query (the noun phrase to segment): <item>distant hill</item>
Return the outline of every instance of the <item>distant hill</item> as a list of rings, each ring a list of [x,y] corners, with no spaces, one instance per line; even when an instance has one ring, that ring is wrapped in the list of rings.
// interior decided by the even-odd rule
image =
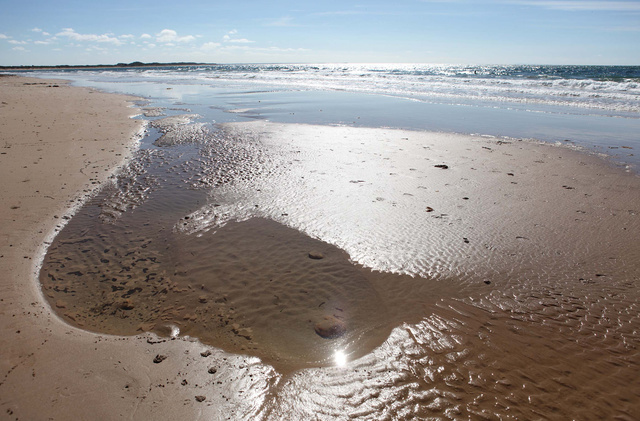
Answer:
[[[212,63],[179,62],[163,63],[156,62],[150,63],[145,63],[136,61],[131,63],[106,64],[90,65],[56,65],[52,66],[44,65],[33,66],[35,65],[25,66],[0,66],[0,70],[35,70],[58,69],[85,69],[108,68],[132,68],[155,67],[166,67],[189,66],[193,66],[212,65]]]

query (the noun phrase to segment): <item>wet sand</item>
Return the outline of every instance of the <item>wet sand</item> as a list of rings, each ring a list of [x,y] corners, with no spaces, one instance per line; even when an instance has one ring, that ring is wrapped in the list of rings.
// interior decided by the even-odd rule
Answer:
[[[122,226],[97,224],[89,230],[86,219],[99,219],[99,205],[74,218],[53,244],[41,276],[45,298],[39,294],[33,260],[56,221],[46,200],[35,217],[13,233],[15,240],[2,258],[15,293],[3,300],[4,379],[0,384],[6,414],[33,419],[44,413],[60,417],[203,418],[210,417],[294,419],[307,418],[513,418],[632,419],[640,408],[640,392],[633,386],[639,373],[638,349],[639,178],[601,160],[567,148],[524,142],[409,131],[255,123],[223,126],[222,137],[253,146],[240,154],[247,163],[246,176],[239,162],[228,158],[237,174],[220,184],[206,173],[193,183],[219,187],[206,205],[193,201],[188,210],[173,209],[149,227],[157,205],[151,192],[148,211],[124,212]],[[326,317],[344,323],[346,333],[330,340],[319,337],[316,326]],[[70,200],[93,180],[69,184],[70,192],[59,204],[59,218]],[[149,330],[161,335],[113,336],[72,328],[127,335]],[[262,161],[271,163],[264,177],[255,167]],[[16,255],[19,234],[30,239]],[[171,326],[180,327],[180,337],[170,341]],[[79,408],[74,403],[78,397],[95,405]],[[185,334],[202,338],[207,347],[185,338]],[[210,345],[254,357],[228,354]],[[48,300],[60,319],[41,300]],[[87,97],[86,91],[65,88]],[[43,232],[32,230],[37,220]],[[98,278],[98,289],[88,284]],[[40,405],[29,404],[38,395]]]

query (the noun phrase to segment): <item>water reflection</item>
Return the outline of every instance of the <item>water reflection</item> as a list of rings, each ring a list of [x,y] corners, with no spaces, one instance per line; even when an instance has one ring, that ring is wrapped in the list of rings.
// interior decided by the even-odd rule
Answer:
[[[347,356],[344,351],[340,350],[336,350],[338,351],[335,351],[334,356],[335,365],[339,367],[344,367],[347,363]]]

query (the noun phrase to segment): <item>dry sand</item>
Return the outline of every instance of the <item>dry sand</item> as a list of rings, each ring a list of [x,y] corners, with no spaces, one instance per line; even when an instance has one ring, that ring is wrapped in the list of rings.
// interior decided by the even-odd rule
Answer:
[[[365,265],[369,256],[357,248],[375,235],[390,235],[384,244],[394,244],[393,233],[380,229],[389,215],[406,215],[405,227],[424,248],[408,246],[423,253],[418,260],[442,282],[441,290],[400,277],[370,278],[366,298],[357,303],[360,292],[344,292],[354,312],[352,320],[365,325],[378,317],[388,320],[384,335],[395,326],[388,339],[377,338],[343,367],[305,368],[283,376],[255,357],[234,356],[184,338],[169,340],[150,334],[122,337],[87,332],[64,323],[46,304],[36,280],[40,253],[79,196],[97,187],[126,157],[139,125],[128,117],[133,113],[122,96],[93,93],[54,82],[10,77],[0,79],[2,151],[2,247],[0,265],[2,272],[0,413],[10,419],[147,419],[274,418],[278,419],[418,417],[463,418],[631,418],[640,409],[638,348],[638,177],[607,165],[598,158],[567,149],[524,142],[510,143],[462,136],[373,129],[335,128],[261,123],[226,126],[228,134],[278,148],[288,173],[282,178],[274,173],[263,179],[247,178],[246,191],[261,191],[245,204],[234,201],[238,191],[228,192],[239,219],[258,217],[208,233],[200,223],[225,210],[224,194],[218,193],[223,205],[194,212],[175,252],[188,273],[229,270],[239,281],[211,285],[212,292],[225,293],[262,345],[246,351],[267,358],[290,351],[288,335],[300,315],[282,312],[280,298],[288,300],[289,309],[305,313],[310,301],[317,311],[327,299],[319,295],[351,280],[351,268],[334,270],[338,284],[324,286],[312,279],[295,292],[286,276],[279,286],[259,282],[272,261],[289,276],[317,264],[333,264],[334,247],[320,249],[326,259],[310,261],[307,248],[318,245],[263,217],[336,242]],[[318,218],[303,219],[310,210],[346,206],[355,199],[353,215],[341,210],[332,224],[317,224]],[[295,337],[322,341],[307,323]],[[198,335],[198,327],[180,314],[175,321]],[[393,253],[388,268],[403,260],[403,246]],[[347,135],[356,139],[352,150],[339,152]],[[258,260],[237,259],[259,248]],[[70,322],[66,302],[55,309]],[[199,291],[184,311],[196,311]],[[313,192],[302,200],[290,190]],[[206,251],[217,259],[190,258]],[[241,350],[221,341],[231,351]],[[354,291],[364,285],[353,281]]]

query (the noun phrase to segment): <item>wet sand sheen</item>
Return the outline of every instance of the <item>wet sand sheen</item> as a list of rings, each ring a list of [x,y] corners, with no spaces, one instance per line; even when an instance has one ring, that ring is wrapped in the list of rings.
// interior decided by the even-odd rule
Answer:
[[[169,334],[170,325],[223,349],[260,356],[290,378],[279,388],[278,399],[265,404],[268,417],[311,416],[319,410],[315,396],[332,397],[322,413],[338,415],[348,408],[365,417],[377,413],[375,408],[396,403],[394,414],[477,416],[520,416],[633,414],[640,402],[637,392],[627,387],[638,374],[637,348],[639,256],[638,179],[589,156],[559,147],[418,132],[255,123],[225,126],[218,141],[243,142],[251,176],[242,177],[242,169],[221,184],[200,174],[204,185],[216,186],[204,206],[201,192],[190,195],[167,218],[159,202],[173,202],[177,190],[164,190],[134,211],[122,214],[121,225],[94,225],[88,238],[81,214],[72,220],[52,248],[40,278],[52,304],[63,299],[58,311],[87,328],[132,335],[139,329]],[[342,249],[301,234],[300,230],[342,246],[358,262],[376,267],[366,254],[371,232],[384,247],[372,249],[389,270],[398,271],[404,266],[422,277],[376,272],[352,263]],[[315,323],[328,315],[344,321],[348,333],[337,339],[322,339],[314,332]],[[106,279],[99,294],[92,285],[84,292],[63,292],[88,274]],[[342,371],[300,368],[335,365],[335,350],[345,350],[351,363]],[[406,266],[405,246],[395,234],[407,239],[418,266]],[[233,147],[211,158],[238,164]],[[309,251],[323,253],[324,259],[309,259]],[[164,223],[144,228],[162,214]],[[388,184],[381,173],[402,180]],[[301,407],[291,403],[305,398],[311,401]],[[202,173],[194,164],[188,177]],[[415,238],[424,248],[410,245]],[[72,261],[62,260],[74,252]]]
[[[405,321],[417,322],[425,309],[433,305],[439,297],[456,295],[445,285],[432,283],[427,293],[411,299],[420,302],[420,307],[402,307],[406,302],[393,302],[384,289],[390,287],[424,291],[428,280],[372,271],[352,263],[343,251],[269,220],[254,218],[247,221],[228,224],[211,236],[137,235],[112,228],[102,233],[99,227],[80,226],[86,234],[58,240],[50,249],[41,279],[45,293],[65,319],[86,329],[107,333],[130,335],[145,331],[153,331],[168,337],[174,327],[179,328],[180,335],[194,336],[203,342],[230,351],[258,356],[284,373],[307,367],[335,365],[334,352],[339,349],[353,359],[363,356],[385,341],[392,328]],[[346,332],[335,338],[322,338],[315,327],[328,320],[344,324]],[[388,306],[405,309],[401,312],[387,310]],[[74,232],[74,225],[70,223],[69,232]],[[117,237],[127,240],[119,243]]]

